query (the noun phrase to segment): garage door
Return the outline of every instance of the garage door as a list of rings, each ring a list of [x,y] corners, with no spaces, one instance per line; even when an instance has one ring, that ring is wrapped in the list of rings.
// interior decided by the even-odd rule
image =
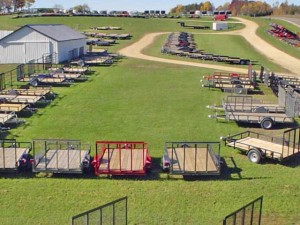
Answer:
[[[50,50],[50,46],[49,42],[45,43],[37,43],[31,42],[33,43],[25,43],[25,61],[28,62],[32,60],[40,60],[37,62],[41,62],[42,64],[42,57],[47,54],[49,54]]]

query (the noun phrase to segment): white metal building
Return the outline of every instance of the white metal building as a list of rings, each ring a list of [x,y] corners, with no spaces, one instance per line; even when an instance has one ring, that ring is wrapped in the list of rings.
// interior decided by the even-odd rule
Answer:
[[[226,22],[215,22],[214,21],[212,30],[227,30],[228,28],[228,23]]]
[[[60,63],[85,54],[86,38],[84,35],[64,25],[56,24],[34,24],[30,25],[26,25],[13,32],[9,33],[0,39],[0,64],[22,63],[26,63],[34,59],[38,59],[51,54],[55,55],[54,59],[54,63]]]

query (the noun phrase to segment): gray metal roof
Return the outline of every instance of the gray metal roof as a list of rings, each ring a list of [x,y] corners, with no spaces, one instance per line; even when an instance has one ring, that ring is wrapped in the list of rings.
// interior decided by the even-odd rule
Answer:
[[[28,24],[30,25],[26,25],[23,27],[28,27],[50,38],[59,42],[61,41],[74,40],[80,39],[84,39],[87,37],[86,36],[72,29],[71,28],[61,24]]]

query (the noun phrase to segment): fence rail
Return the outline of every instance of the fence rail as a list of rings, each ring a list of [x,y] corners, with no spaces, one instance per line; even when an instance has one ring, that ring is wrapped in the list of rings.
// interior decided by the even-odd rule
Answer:
[[[261,218],[262,210],[263,196],[260,197],[252,201],[246,205],[226,216],[223,221],[223,225],[261,225]]]
[[[72,220],[71,225],[90,225],[94,224],[101,225],[127,225],[127,196],[122,198],[121,198],[106,204],[93,209],[87,211],[72,217]]]

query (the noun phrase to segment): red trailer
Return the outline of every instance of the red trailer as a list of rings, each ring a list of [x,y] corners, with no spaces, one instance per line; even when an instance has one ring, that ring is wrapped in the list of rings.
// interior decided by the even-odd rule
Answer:
[[[144,142],[113,141],[96,141],[96,154],[93,161],[94,170],[96,175],[104,174],[113,175],[145,175],[151,168],[151,157],[148,152],[148,144]]]
[[[217,14],[219,15],[214,15],[214,20],[217,21],[224,21],[228,19],[228,15],[226,14]]]

